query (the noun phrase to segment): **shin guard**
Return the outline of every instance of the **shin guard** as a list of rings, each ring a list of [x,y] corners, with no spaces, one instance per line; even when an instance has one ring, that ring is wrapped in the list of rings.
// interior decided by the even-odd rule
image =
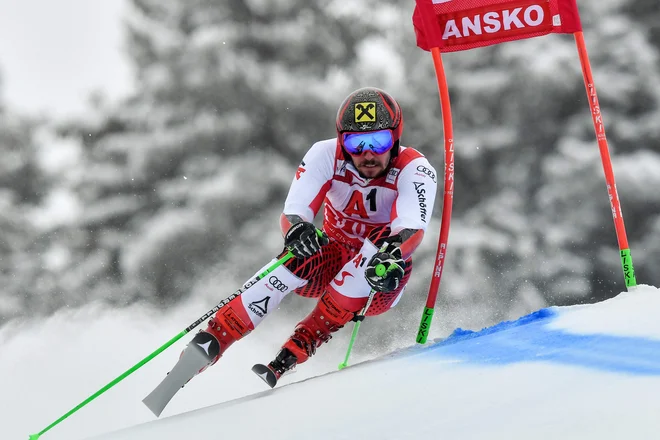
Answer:
[[[283,346],[283,349],[288,349],[296,358],[296,364],[302,363],[315,354],[317,348],[332,337],[331,335],[353,319],[354,313],[346,310],[338,305],[330,293],[325,292],[311,313],[298,324],[289,339]]]

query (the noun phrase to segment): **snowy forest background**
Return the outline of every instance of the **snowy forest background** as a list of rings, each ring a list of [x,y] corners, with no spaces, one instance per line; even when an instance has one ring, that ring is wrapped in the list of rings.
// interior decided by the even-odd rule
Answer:
[[[210,307],[232,292],[282,248],[278,219],[288,187],[301,158],[314,141],[334,136],[334,115],[345,94],[364,85],[380,86],[399,99],[406,123],[402,142],[423,151],[439,171],[443,169],[443,135],[437,87],[430,55],[415,46],[411,0],[366,0],[347,2],[307,0],[198,0],[182,2],[131,0],[125,19],[125,39],[135,77],[135,93],[118,103],[94,98],[84,118],[59,120],[20,114],[3,103],[0,114],[0,324],[100,301],[120,308],[139,302],[166,309],[195,297],[205,299]],[[573,37],[553,35],[444,56],[453,107],[456,154],[456,187],[449,247],[434,326],[477,328],[548,306],[600,301],[625,289],[606,187]],[[655,0],[578,0],[602,109],[638,282],[660,286],[660,198],[660,11]],[[363,329],[383,345],[402,332],[414,337],[428,289],[436,247],[442,203],[439,194],[430,233],[415,257],[415,274],[399,307]],[[312,307],[310,301],[291,295],[280,312],[297,322]]]

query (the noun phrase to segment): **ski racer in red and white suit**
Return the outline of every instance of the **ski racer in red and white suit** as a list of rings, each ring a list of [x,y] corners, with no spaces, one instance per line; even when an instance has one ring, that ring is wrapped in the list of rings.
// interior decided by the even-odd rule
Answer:
[[[329,341],[332,333],[350,322],[365,305],[372,289],[376,292],[365,316],[378,315],[390,309],[400,300],[412,270],[412,253],[418,247],[431,218],[436,192],[436,172],[424,156],[415,149],[399,145],[403,124],[400,107],[393,98],[381,90],[373,88],[362,88],[348,96],[340,108],[337,120],[338,138],[316,142],[304,157],[293,179],[280,221],[285,240],[285,248],[278,258],[292,251],[296,256],[250,287],[218,312],[210,321],[206,332],[212,334],[219,342],[220,352],[211,364],[234,342],[252,331],[264,318],[277,309],[283,298],[292,291],[304,297],[319,298],[310,315],[299,323],[270,366],[278,378],[287,370],[307,360],[323,342]],[[322,232],[311,223],[324,205]],[[389,269],[385,275],[377,274],[375,268],[379,262]],[[379,122],[369,126],[364,120]],[[270,262],[256,274],[271,266]]]

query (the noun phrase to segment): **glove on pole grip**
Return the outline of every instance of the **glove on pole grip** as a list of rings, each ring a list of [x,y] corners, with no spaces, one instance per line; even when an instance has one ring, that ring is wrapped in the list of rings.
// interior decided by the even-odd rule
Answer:
[[[322,231],[318,229],[310,222],[302,221],[291,226],[285,235],[284,240],[285,247],[297,258],[308,258],[320,251],[322,246],[329,244],[328,236]]]

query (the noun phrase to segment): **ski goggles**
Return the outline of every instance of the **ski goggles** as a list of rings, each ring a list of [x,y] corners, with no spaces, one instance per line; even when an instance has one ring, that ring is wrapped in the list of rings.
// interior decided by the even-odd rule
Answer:
[[[372,132],[347,132],[341,134],[342,145],[349,154],[356,155],[361,155],[366,151],[370,151],[377,156],[385,153],[393,147],[394,143],[393,135],[391,130],[386,129]]]

